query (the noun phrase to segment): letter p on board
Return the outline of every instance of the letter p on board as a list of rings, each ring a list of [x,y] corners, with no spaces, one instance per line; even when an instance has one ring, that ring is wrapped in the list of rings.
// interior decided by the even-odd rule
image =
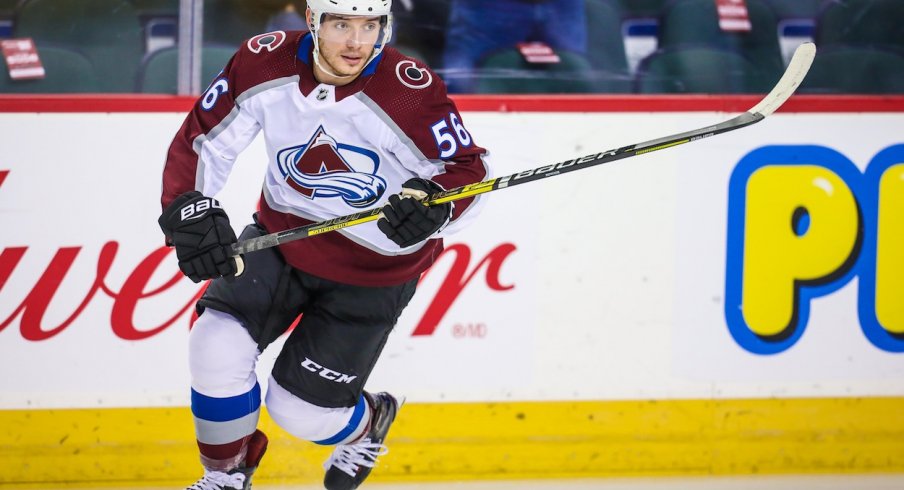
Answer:
[[[761,167],[750,176],[747,184],[742,293],[743,314],[749,328],[759,336],[765,338],[783,335],[794,323],[798,299],[797,289],[801,284],[823,282],[841,270],[854,250],[858,235],[859,223],[857,203],[851,191],[840,177],[829,169],[812,165],[774,166]]]
[[[859,170],[846,157],[828,148],[811,146],[770,146],[751,152],[740,162],[732,175],[729,187],[729,216],[726,279],[726,317],[732,336],[746,349],[757,354],[772,354],[783,351],[795,343],[803,332],[808,319],[810,299],[838,289],[850,279],[862,240],[863,227],[857,188],[862,179]]]

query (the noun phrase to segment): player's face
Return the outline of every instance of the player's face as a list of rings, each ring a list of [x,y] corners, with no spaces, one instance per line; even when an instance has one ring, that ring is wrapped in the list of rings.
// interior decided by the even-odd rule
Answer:
[[[381,35],[382,27],[379,17],[351,16],[338,16],[327,14],[321,23],[318,33],[320,44],[320,57],[336,75],[345,76],[356,76],[362,72],[374,49]]]

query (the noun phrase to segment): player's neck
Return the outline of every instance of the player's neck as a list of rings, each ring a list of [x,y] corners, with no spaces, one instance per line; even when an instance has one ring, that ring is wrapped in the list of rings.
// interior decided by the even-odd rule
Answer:
[[[345,86],[355,81],[360,74],[351,76],[339,76],[329,73],[324,69],[319,66],[319,64],[315,63],[313,69],[314,78],[320,83],[336,86]]]

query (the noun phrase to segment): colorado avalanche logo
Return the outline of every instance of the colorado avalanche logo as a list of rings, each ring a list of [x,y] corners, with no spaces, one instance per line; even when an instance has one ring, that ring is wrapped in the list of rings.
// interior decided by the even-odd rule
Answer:
[[[255,53],[259,53],[265,49],[269,52],[273,51],[281,45],[286,39],[286,33],[283,31],[276,31],[257,35],[248,40],[247,45],[248,49]]]
[[[431,85],[433,80],[431,74],[428,70],[418,67],[413,61],[407,60],[403,60],[398,63],[396,67],[396,74],[399,80],[406,86],[413,89],[423,89]]]
[[[379,159],[376,153],[367,149],[338,143],[320,126],[307,144],[284,149],[278,152],[277,158],[280,170],[287,184],[308,199],[329,198],[339,197],[348,205],[357,208],[367,207],[376,202],[386,190],[386,183],[384,179],[376,175],[379,165]]]

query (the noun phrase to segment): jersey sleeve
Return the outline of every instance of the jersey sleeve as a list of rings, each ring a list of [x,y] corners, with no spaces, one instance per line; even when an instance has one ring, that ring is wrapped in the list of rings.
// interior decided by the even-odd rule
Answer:
[[[161,204],[164,208],[179,195],[195,189],[206,196],[215,196],[224,186],[237,156],[251,143],[260,130],[260,125],[249,110],[243,110],[238,89],[243,84],[242,75],[243,49],[237,52],[194,105],[176,134],[169,148],[163,173]]]
[[[452,101],[445,96],[445,100],[431,118],[425,119],[435,143],[432,147],[424,148],[428,152],[436,152],[435,158],[442,162],[439,173],[431,178],[445,189],[450,189],[479,182],[488,178],[491,172],[485,160],[486,150],[476,144],[472,135],[465,128],[463,119]],[[461,216],[472,203],[474,199],[465,199],[456,202],[453,220]]]
[[[433,164],[428,167],[435,169],[430,178],[445,189],[450,189],[479,182],[491,178],[492,173],[486,157],[488,151],[479,145],[466,127],[465,122],[454,102],[448,96],[445,85],[441,79],[421,64],[418,68],[426,76],[432,77],[433,81],[423,92],[420,106],[416,116],[408,126],[406,131],[426,159]],[[472,219],[482,198],[478,196],[455,201],[451,223],[443,231],[443,235],[454,233]]]

